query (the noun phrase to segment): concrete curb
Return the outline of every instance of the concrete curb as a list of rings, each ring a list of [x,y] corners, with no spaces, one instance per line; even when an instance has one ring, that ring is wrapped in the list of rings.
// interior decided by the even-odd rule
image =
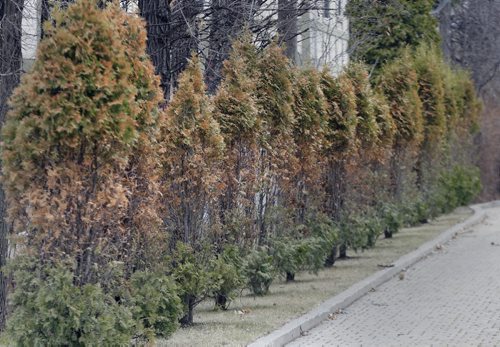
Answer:
[[[482,222],[486,217],[486,209],[500,206],[500,200],[488,203],[469,206],[473,209],[474,214],[462,223],[456,225],[440,234],[438,237],[422,245],[416,250],[401,257],[395,262],[393,267],[382,270],[355,284],[343,292],[327,300],[311,311],[287,323],[280,328],[264,336],[249,344],[248,347],[259,347],[263,346],[267,347],[282,346],[301,336],[302,333],[315,327],[328,318],[329,314],[345,308],[369,292],[372,288],[376,288],[393,277],[414,264],[428,255],[435,249],[436,245],[440,245],[445,243],[452,239],[454,235],[462,231]]]

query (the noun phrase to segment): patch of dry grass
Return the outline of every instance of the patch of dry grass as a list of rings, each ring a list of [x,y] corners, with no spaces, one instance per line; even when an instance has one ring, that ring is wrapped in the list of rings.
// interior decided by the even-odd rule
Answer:
[[[443,231],[473,215],[471,210],[467,208],[460,208],[450,214],[442,216],[431,222],[418,227],[403,229],[391,239],[379,239],[375,248],[356,253],[350,252],[351,259],[336,262],[334,267],[320,271],[318,275],[303,273],[298,274],[294,283],[286,283],[282,280],[275,281],[271,287],[271,291],[269,295],[262,297],[255,297],[245,292],[232,303],[228,311],[215,311],[212,302],[207,302],[202,304],[196,309],[194,318],[195,324],[191,327],[178,330],[170,339],[158,341],[158,346],[242,346],[271,331],[281,326],[290,320],[307,312],[329,298],[340,293],[354,284],[381,269],[377,264],[390,264],[403,255],[415,250],[424,243],[434,238]]]

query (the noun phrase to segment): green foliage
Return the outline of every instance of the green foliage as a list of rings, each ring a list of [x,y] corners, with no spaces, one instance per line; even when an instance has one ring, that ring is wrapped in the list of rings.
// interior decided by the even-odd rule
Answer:
[[[349,215],[345,215],[339,224],[339,244],[348,246],[354,250],[369,248],[374,247],[378,238],[384,233],[387,237],[391,237],[393,233],[396,233],[402,225],[401,216],[396,206],[390,204],[384,203],[378,210],[372,209],[358,213]]]
[[[392,63],[384,65],[378,77],[377,82],[378,89],[384,94],[389,104],[391,114],[396,126],[395,136],[396,144],[400,146],[410,143],[418,145],[421,141],[423,137],[423,124],[422,103],[419,97],[418,91],[417,74],[412,64],[412,60],[411,53],[406,49],[400,58],[395,59]]]
[[[210,252],[205,249],[200,249],[195,252],[191,246],[182,242],[178,242],[173,257],[173,266],[171,275],[177,284],[179,296],[184,307],[184,317],[181,318],[181,323],[184,325],[192,324],[192,313],[195,306],[196,306],[209,295],[209,293],[220,286],[218,279],[214,280],[209,270],[209,266]]]
[[[388,101],[383,93],[381,93],[376,90],[375,89],[373,99],[375,116],[377,125],[379,129],[377,141],[377,146],[381,149],[389,148],[393,145],[393,141],[395,137],[396,130],[396,123],[392,115]]]
[[[117,302],[115,298],[105,293],[98,284],[87,284],[79,288],[73,284],[73,275],[71,270],[66,266],[58,264],[51,266],[42,266],[35,258],[17,258],[12,266],[13,277],[16,284],[15,289],[10,297],[10,301],[13,311],[8,321],[7,333],[12,342],[20,346],[56,346],[60,345],[83,346],[95,345],[104,346],[129,346],[136,327],[132,314],[127,307]]]
[[[400,213],[402,224],[409,226],[415,225],[427,222],[429,219],[434,218],[443,213],[448,213],[457,207],[467,205],[471,203],[481,190],[481,182],[478,168],[473,166],[454,165],[451,169],[441,172],[429,193],[426,195],[422,194],[418,197],[410,202],[403,204]]]
[[[394,59],[398,58],[404,48],[409,47],[416,47],[423,43],[432,43],[436,44],[440,42],[437,19],[430,13],[436,0],[350,0],[347,4],[346,12],[350,22],[350,46],[353,51],[351,58],[355,61],[362,61],[369,65],[377,68]]]
[[[401,209],[401,213],[403,225],[410,226],[418,225],[424,223],[428,222],[431,215],[430,207],[428,202],[424,201],[424,200],[421,196],[409,202],[405,203]]]
[[[357,124],[356,133],[357,139],[363,148],[371,147],[375,145],[380,135],[381,130],[377,121],[376,103],[374,99],[374,94],[370,83],[367,69],[364,65],[356,63],[351,63],[348,67],[346,71],[347,76],[351,79],[356,97],[356,105],[358,122]]]
[[[322,241],[322,248],[327,252],[337,243],[338,239],[338,229],[334,222],[323,213],[319,213],[311,216],[307,219],[306,227],[310,230],[310,235]]]
[[[356,106],[356,96],[354,86],[349,78],[345,73],[336,78],[331,75],[327,70],[322,72],[321,87],[327,103],[327,116],[328,126],[326,131],[328,140],[328,147],[336,154],[346,153],[352,149],[353,145],[355,145],[356,129],[358,122]]]
[[[260,247],[250,251],[250,253],[245,257],[244,274],[247,279],[247,283],[251,291],[256,295],[264,295],[268,293],[270,285],[274,279],[276,271],[273,264],[273,259],[266,247]]]
[[[367,218],[361,214],[345,215],[339,223],[339,245],[349,247],[356,251],[365,248],[368,244],[372,243],[374,244],[377,237],[382,231],[375,228],[370,230],[370,225]]]
[[[430,152],[440,148],[442,144],[441,141],[446,129],[446,121],[445,88],[445,76],[446,66],[442,56],[437,47],[426,45],[421,45],[416,51],[414,58],[414,66],[417,73],[417,77],[419,88],[419,95],[423,105],[424,125],[424,142],[426,150]]]
[[[376,242],[382,233],[385,233],[386,229],[385,220],[380,216],[374,213],[373,213],[368,216],[365,216],[358,222],[363,229],[366,234],[366,241],[364,246],[363,244],[363,248],[370,248],[375,246]]]
[[[277,140],[274,137],[278,135],[287,135],[292,131],[295,120],[292,109],[294,100],[292,72],[291,65],[283,52],[282,48],[274,42],[266,48],[258,61],[259,77],[257,84],[257,101],[259,108],[260,118],[264,125],[265,132],[264,143]]]
[[[295,274],[301,271],[308,271],[316,274],[324,265],[327,257],[338,238],[338,231],[330,220],[321,216],[307,221],[307,224],[298,226],[291,236],[278,237],[271,240],[269,250],[274,262],[274,267],[277,272],[289,280],[293,280]]]
[[[379,212],[380,218],[381,218],[385,236],[388,237],[392,237],[393,234],[397,233],[403,224],[401,213],[397,205],[391,204],[384,204],[381,208]]]
[[[320,269],[324,267],[325,261],[331,248],[332,247],[325,247],[331,243],[322,239],[318,237],[308,237],[301,241],[297,247],[296,251],[301,262],[300,269],[302,271],[308,271],[317,274]]]
[[[177,294],[178,289],[171,278],[161,274],[151,272],[141,271],[133,274],[130,280],[130,293],[133,304],[133,318],[142,330],[140,334],[145,336],[148,340],[152,340],[156,336],[169,337],[178,327],[178,319],[180,318],[182,311],[181,301]]]
[[[289,238],[282,238],[278,239],[271,240],[271,248],[270,252],[274,263],[274,267],[278,273],[284,276],[294,276],[298,272],[303,261],[302,255],[299,251],[301,244],[300,240],[296,240]]]
[[[467,205],[472,202],[482,189],[479,170],[477,167],[465,167],[457,165],[448,172],[442,174],[439,180],[439,187],[442,192],[443,199],[442,207],[444,213],[454,209],[455,207]]]
[[[245,285],[245,277],[243,271],[243,259],[240,254],[241,250],[233,246],[226,246],[222,253],[212,260],[210,268],[213,283],[216,283],[211,294],[215,299],[216,306],[222,309],[226,310],[239,289],[240,291]]]
[[[221,131],[227,139],[227,145],[240,138],[253,138],[258,131],[261,125],[259,123],[257,101],[255,97],[256,87],[256,83],[255,79],[256,69],[251,70],[251,63],[248,55],[254,55],[257,53],[251,51],[257,49],[249,40],[248,34],[238,39],[234,41],[231,52],[228,59],[224,63],[222,71],[223,78],[214,98],[214,106],[215,104],[214,116],[220,125]]]
[[[455,67],[446,66],[445,73],[445,101],[448,135],[454,135],[460,138],[465,137],[478,131],[479,116],[481,111],[481,104],[476,94],[474,85],[470,75],[467,71],[461,70]]]
[[[295,136],[297,142],[302,142],[311,146],[318,144],[322,145],[322,138],[326,130],[326,126],[327,104],[321,86],[321,76],[316,70],[310,69],[295,70],[295,72],[293,91],[295,95],[293,109],[295,117]]]

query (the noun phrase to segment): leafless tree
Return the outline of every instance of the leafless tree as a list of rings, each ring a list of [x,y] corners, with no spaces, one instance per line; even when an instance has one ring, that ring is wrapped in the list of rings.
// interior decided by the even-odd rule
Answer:
[[[208,0],[204,2],[200,0],[184,0],[173,2],[168,2],[161,0],[138,0],[139,13],[146,19],[148,32],[148,51],[162,79],[162,84],[167,100],[175,86],[176,77],[184,68],[191,52],[196,51],[203,56],[207,84],[210,92],[215,91],[220,79],[220,71],[223,62],[228,56],[231,41],[245,29],[254,34],[256,44],[261,47],[265,46],[278,35],[280,42],[285,44],[288,57],[295,61],[297,57],[298,36],[309,30],[303,20],[299,26],[300,19],[311,11],[319,11],[325,16],[331,12],[337,13],[340,1],[336,1],[332,6],[331,1],[319,0]]]
[[[442,0],[434,13],[440,18],[440,27],[443,40],[443,48],[445,53],[452,62],[470,70],[478,91],[484,100],[484,109],[479,140],[480,148],[479,164],[481,168],[484,189],[482,199],[494,199],[500,196],[500,149],[500,119],[498,115],[500,111],[500,28],[498,24],[500,20],[500,1],[484,0],[462,0],[456,1]]]

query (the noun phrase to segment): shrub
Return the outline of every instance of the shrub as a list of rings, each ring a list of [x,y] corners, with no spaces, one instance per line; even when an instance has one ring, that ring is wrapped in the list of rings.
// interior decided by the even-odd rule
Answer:
[[[322,250],[325,255],[325,260],[323,264],[325,266],[333,266],[335,261],[337,245],[339,238],[339,231],[337,226],[329,217],[321,213],[314,216],[308,218],[308,227],[315,238],[320,241]]]
[[[356,96],[354,86],[351,80],[345,73],[336,78],[328,71],[326,70],[321,73],[321,87],[327,103],[327,118],[328,128],[326,132],[328,143],[326,148],[331,156],[344,154],[352,151],[355,144],[356,129],[358,122],[356,106]]]
[[[18,257],[12,265],[12,271],[15,284],[15,289],[10,297],[10,301],[13,311],[8,321],[7,334],[16,345],[25,346],[37,346],[41,345],[54,346],[60,345],[81,346],[104,346],[108,345],[119,346],[129,346],[136,327],[131,311],[125,306],[115,301],[115,298],[103,292],[102,288],[97,284],[87,284],[79,288],[73,284],[74,277],[68,266],[56,263],[52,266],[42,265],[34,258]]]
[[[130,280],[130,295],[131,295],[133,318],[142,330],[141,334],[150,341],[156,336],[168,337],[178,328],[178,321],[182,312],[182,308],[181,301],[177,294],[178,289],[172,279],[162,274],[144,271],[140,271],[133,274]]]
[[[264,295],[268,293],[270,285],[274,279],[275,273],[272,256],[270,256],[266,247],[261,247],[252,250],[246,257],[245,260],[244,273],[247,280],[247,283],[251,291],[256,295]]]
[[[439,188],[442,192],[443,200],[442,206],[444,212],[452,211],[455,207],[467,205],[478,195],[481,190],[481,186],[479,170],[477,167],[465,167],[456,165],[451,171],[442,174],[439,180]]]
[[[381,209],[379,213],[381,218],[384,232],[384,236],[387,238],[392,238],[393,234],[398,232],[402,225],[402,218],[399,210],[397,206],[392,204],[384,204]]]
[[[245,286],[245,278],[243,272],[243,260],[239,253],[241,250],[233,246],[226,246],[222,253],[212,260],[210,268],[212,279],[214,286],[211,294],[214,298],[216,307],[226,310],[233,299],[237,291],[241,289]]]
[[[357,114],[356,95],[354,86],[349,76],[344,73],[335,79],[327,70],[323,70],[321,77],[321,87],[327,103],[327,115],[326,142],[323,153],[325,160],[323,171],[324,202],[325,212],[332,220],[338,221],[340,217],[345,201],[347,186],[347,167],[349,164],[349,158],[357,151],[356,130],[359,122]],[[332,265],[334,261],[336,248],[333,247],[328,263]]]
[[[319,237],[308,237],[300,242],[297,246],[296,252],[298,253],[298,257],[301,261],[300,270],[308,271],[312,273],[317,274],[320,269],[323,268],[327,257],[332,246],[332,243]]]
[[[287,281],[293,281],[297,272],[302,271],[308,271],[316,273],[323,267],[333,244],[327,243],[322,238],[310,236],[298,239],[289,238],[273,239],[271,242],[271,247],[270,251],[274,263],[274,267],[277,272],[285,277]]]
[[[323,149],[328,143],[326,136],[327,132],[327,103],[321,87],[321,74],[313,69],[295,69],[294,78],[294,100],[293,109],[295,121],[294,130],[294,141],[296,145],[295,157],[299,160],[294,169],[293,185],[287,191],[289,203],[296,209],[297,222],[303,223],[308,209],[312,209],[322,203],[323,190],[321,186],[322,171],[317,168],[323,166],[325,159]]]
[[[301,243],[299,240],[295,240],[291,238],[282,238],[280,239],[275,239],[271,240],[271,248],[270,250],[274,265],[275,270],[280,274],[286,277],[286,281],[293,281],[296,273],[299,271],[302,261],[301,254],[297,251]]]
[[[417,49],[414,55],[414,67],[417,73],[417,78],[419,89],[419,96],[422,102],[423,108],[424,129],[423,134],[424,136],[417,164],[417,181],[420,190],[424,192],[429,191],[441,169],[440,166],[444,146],[447,127],[445,96],[445,73],[446,67],[442,55],[437,48],[427,45],[423,45]]]
[[[414,225],[421,224],[428,222],[429,219],[431,215],[430,206],[429,208],[429,203],[423,200],[423,198],[418,198],[411,207],[410,218],[410,225]]]
[[[178,242],[174,253],[173,260],[172,276],[175,280],[179,289],[179,293],[183,306],[183,315],[179,321],[184,327],[193,323],[193,309],[201,302],[216,288],[220,286],[218,279],[215,283],[213,277],[209,270],[209,266],[210,258],[209,251],[203,249],[199,249],[195,252],[191,246],[181,242]]]
[[[294,98],[293,89],[293,76],[290,62],[283,52],[283,49],[274,42],[267,47],[263,51],[258,62],[259,70],[259,78],[257,82],[257,102],[259,109],[259,116],[264,126],[265,136],[263,140],[266,145],[277,145],[275,137],[291,135],[295,121],[293,109]]]
[[[306,227],[310,230],[311,235],[321,240],[323,248],[327,250],[337,243],[338,239],[338,229],[336,225],[329,217],[322,213],[316,213],[318,214],[308,216]]]
[[[384,233],[384,220],[378,214],[373,211],[352,213],[349,215],[344,215],[339,225],[339,233],[340,257],[346,257],[346,251],[348,247],[352,248],[355,251],[362,249],[373,247],[381,234]]]
[[[395,125],[394,141],[389,171],[391,181],[390,192],[392,196],[400,204],[406,192],[412,189],[415,184],[413,169],[416,164],[417,157],[424,134],[423,106],[418,93],[419,89],[417,74],[412,63],[413,59],[411,51],[406,49],[400,57],[382,68],[376,82],[376,88],[385,95],[388,102],[390,112]]]
[[[265,222],[268,212],[272,212],[274,206],[289,208],[278,203],[280,192],[289,192],[293,176],[297,166],[296,147],[293,136],[295,117],[293,110],[294,101],[293,84],[293,75],[290,61],[285,55],[282,48],[274,42],[262,50],[258,64],[258,76],[256,92],[257,104],[259,111],[258,117],[262,125],[262,130],[260,138],[260,163],[257,167],[257,174],[259,189],[256,199],[257,225],[259,229],[259,244],[264,244],[272,230]]]
[[[381,234],[385,233],[385,228],[384,221],[381,216],[374,213],[369,216],[364,217],[361,221],[361,223],[364,227],[366,234],[366,243],[363,248],[370,248],[374,247],[377,241]]]

